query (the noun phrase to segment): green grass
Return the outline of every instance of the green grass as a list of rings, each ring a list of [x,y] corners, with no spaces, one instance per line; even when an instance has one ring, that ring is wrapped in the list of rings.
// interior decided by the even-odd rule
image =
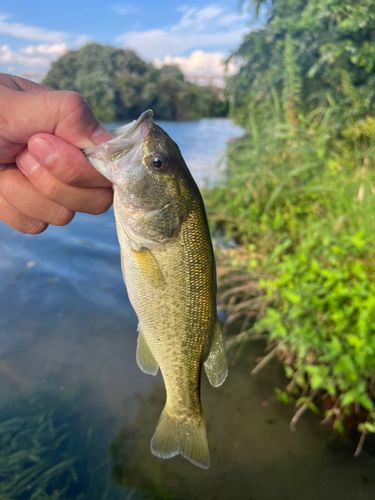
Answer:
[[[278,355],[292,383],[276,392],[281,400],[296,400],[296,415],[292,426],[307,408],[317,411],[325,411],[324,417],[341,433],[348,428],[351,420],[359,421],[358,430],[365,434],[375,432],[375,282],[373,278],[375,259],[375,120],[370,118],[353,123],[340,135],[331,136],[336,110],[329,107],[315,111],[306,116],[299,114],[293,126],[270,112],[268,122],[256,118],[249,120],[247,135],[228,147],[228,175],[225,183],[206,194],[208,213],[214,231],[219,230],[238,244],[235,249],[222,251],[219,260],[219,298],[226,308],[229,322],[242,319],[242,326],[238,335],[228,339],[228,347],[239,346],[254,337],[267,336],[270,353],[266,359]]]

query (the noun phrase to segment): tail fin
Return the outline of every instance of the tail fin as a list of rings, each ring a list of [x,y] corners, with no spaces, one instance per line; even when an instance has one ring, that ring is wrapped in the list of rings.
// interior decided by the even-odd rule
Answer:
[[[160,418],[155,432],[151,441],[151,450],[153,454],[161,458],[170,458],[179,454],[195,465],[202,468],[208,469],[210,465],[210,461],[205,421],[203,417],[197,422],[188,423],[180,421],[168,414],[167,408],[164,408]]]

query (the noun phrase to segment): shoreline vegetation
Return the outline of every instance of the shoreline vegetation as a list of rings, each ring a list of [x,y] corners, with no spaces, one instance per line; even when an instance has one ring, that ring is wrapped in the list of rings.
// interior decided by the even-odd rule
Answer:
[[[254,375],[272,358],[277,356],[284,365],[289,384],[276,390],[276,397],[286,403],[295,401],[295,413],[291,423],[292,430],[303,413],[309,408],[340,433],[360,431],[356,456],[360,453],[367,435],[375,433],[375,237],[375,4],[370,0],[360,0],[354,4],[348,0],[272,0],[251,0],[242,2],[243,8],[251,8],[265,19],[263,28],[250,31],[230,58],[241,67],[238,73],[228,79],[227,90],[231,104],[230,117],[247,131],[245,135],[227,146],[227,181],[204,194],[211,227],[237,243],[235,248],[220,250],[218,259],[219,299],[226,309],[228,322],[239,324],[239,333],[227,338],[227,346],[238,358],[245,343],[258,338],[267,338],[267,354],[253,371]]]
[[[55,61],[41,83],[55,90],[67,90],[79,92],[89,103],[96,117],[102,122],[129,121],[136,119],[147,109],[153,109],[156,119],[173,120],[192,120],[204,117],[218,117],[227,116],[228,104],[211,86],[200,86],[187,81],[181,70],[175,65],[165,65],[159,69],[152,64],[143,60],[132,50],[116,48],[91,42],[78,50],[71,50]]]

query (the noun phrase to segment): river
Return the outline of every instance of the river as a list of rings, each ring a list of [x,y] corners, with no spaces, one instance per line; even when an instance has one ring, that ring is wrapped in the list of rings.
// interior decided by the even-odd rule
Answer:
[[[169,460],[158,459],[151,454],[149,444],[165,400],[164,386],[160,374],[153,378],[140,371],[135,361],[137,318],[129,302],[120,269],[120,258],[112,209],[101,216],[78,214],[70,225],[62,228],[52,227],[39,236],[20,235],[0,222],[0,498],[18,500],[61,499],[68,500],[193,499],[300,500],[331,499],[369,500],[375,498],[375,454],[366,448],[358,458],[352,458],[356,443],[344,441],[322,425],[314,414],[306,414],[300,419],[295,434],[288,428],[293,408],[274,400],[274,388],[285,384],[282,368],[276,361],[268,365],[254,378],[249,373],[265,349],[262,343],[249,343],[239,361],[231,366],[227,381],[218,389],[212,388],[203,375],[202,396],[211,455],[210,470],[200,470],[179,456]],[[222,159],[226,141],[242,132],[228,120],[208,119],[195,122],[178,123],[159,122],[179,145],[188,165],[200,186],[213,184],[219,181],[225,167]]]

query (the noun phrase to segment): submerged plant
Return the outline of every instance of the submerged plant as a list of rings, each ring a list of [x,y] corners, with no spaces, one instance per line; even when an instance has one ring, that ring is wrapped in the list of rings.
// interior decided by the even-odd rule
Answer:
[[[92,444],[92,436],[93,428],[84,421],[76,406],[77,401],[74,397],[57,399],[52,393],[41,393],[31,396],[23,397],[11,405],[0,409],[0,500],[101,500],[123,498],[114,492],[108,480],[109,465]]]

